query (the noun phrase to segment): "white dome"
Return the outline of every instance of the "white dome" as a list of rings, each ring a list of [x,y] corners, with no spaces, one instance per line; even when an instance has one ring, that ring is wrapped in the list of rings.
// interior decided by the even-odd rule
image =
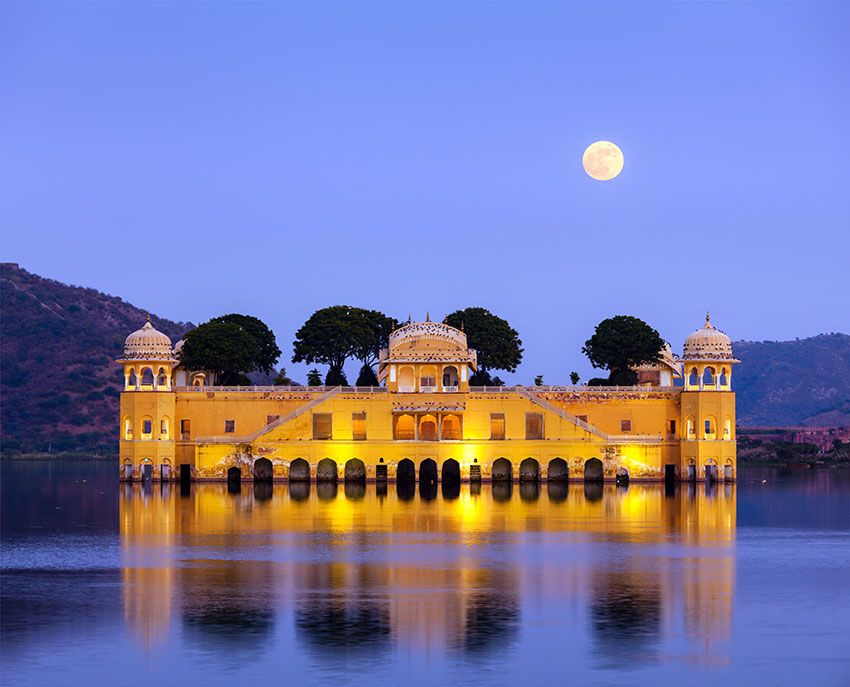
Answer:
[[[142,328],[132,333],[126,338],[124,346],[124,359],[133,360],[172,360],[173,356],[170,338],[166,335],[156,330],[148,320]]]
[[[709,315],[707,315],[705,325],[688,336],[684,344],[683,360],[733,360],[732,346],[730,337],[723,332],[715,328],[711,323]]]

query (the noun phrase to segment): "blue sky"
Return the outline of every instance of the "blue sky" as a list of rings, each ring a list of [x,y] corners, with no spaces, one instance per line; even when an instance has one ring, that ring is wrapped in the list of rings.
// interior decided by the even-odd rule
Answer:
[[[461,306],[482,305],[505,317],[519,330],[527,353],[515,381],[528,382],[541,372],[548,383],[567,383],[569,371],[592,372],[579,350],[599,320],[618,313],[646,318],[677,349],[710,308],[715,323],[737,339],[784,339],[850,329],[847,267],[850,248],[850,4],[844,3],[278,3],[4,3],[2,8],[2,162],[2,258],[54,279],[99,288],[166,317],[197,322],[232,310],[257,315],[272,326],[288,359],[293,332],[315,308],[341,303],[380,309],[401,318],[439,317]],[[613,140],[625,151],[625,171],[612,182],[594,182],[580,168],[582,150],[597,139]]]

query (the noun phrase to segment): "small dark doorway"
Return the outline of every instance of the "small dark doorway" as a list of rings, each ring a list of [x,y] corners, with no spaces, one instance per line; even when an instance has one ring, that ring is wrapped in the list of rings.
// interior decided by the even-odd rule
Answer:
[[[458,461],[450,458],[445,461],[442,466],[442,482],[456,483],[459,484],[461,479],[460,467]]]
[[[676,466],[673,464],[666,464],[664,467],[664,472],[665,486],[670,485],[675,485],[676,479]]]
[[[146,463],[142,465],[142,479],[145,481],[151,481],[153,472],[153,465],[150,463]]]
[[[235,466],[229,468],[227,472],[227,486],[228,492],[239,492],[241,489],[241,472],[240,468]]]
[[[554,458],[549,463],[547,473],[547,480],[550,482],[568,482],[568,466],[565,460],[558,458]]]
[[[436,484],[438,480],[438,476],[437,463],[433,459],[427,458],[420,463],[419,478],[420,485]]]
[[[381,482],[386,482],[388,478],[387,465],[385,464],[378,464],[376,467],[376,481]]]
[[[596,458],[591,458],[585,462],[584,473],[584,478],[585,482],[602,482],[604,479],[604,473],[602,461]]]
[[[413,461],[407,458],[405,458],[398,463],[396,477],[397,482],[415,482],[416,478],[415,469],[415,465]]]
[[[191,480],[191,466],[188,464],[180,464],[180,476],[181,486],[184,482],[188,484]]]

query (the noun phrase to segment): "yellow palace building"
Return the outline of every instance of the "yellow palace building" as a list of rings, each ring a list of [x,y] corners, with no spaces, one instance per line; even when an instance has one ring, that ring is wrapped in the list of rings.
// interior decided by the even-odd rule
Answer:
[[[666,348],[658,364],[639,368],[639,387],[543,386],[471,387],[468,381],[478,362],[462,331],[436,321],[410,323],[392,332],[379,360],[380,387],[226,387],[209,385],[210,374],[182,369],[170,339],[148,323],[126,338],[123,357],[124,387],[120,403],[120,476],[126,480],[222,480],[357,481],[372,480],[467,481],[521,481],[734,480],[736,476],[735,397],[730,385],[734,359],[730,339],[706,318],[705,325],[686,338],[681,359]]]

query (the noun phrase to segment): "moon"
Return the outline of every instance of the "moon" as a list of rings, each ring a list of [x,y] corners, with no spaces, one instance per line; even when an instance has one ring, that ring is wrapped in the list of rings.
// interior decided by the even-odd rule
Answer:
[[[597,141],[588,146],[582,155],[582,164],[587,174],[595,180],[608,181],[618,176],[624,167],[624,156],[619,147],[610,141]]]

